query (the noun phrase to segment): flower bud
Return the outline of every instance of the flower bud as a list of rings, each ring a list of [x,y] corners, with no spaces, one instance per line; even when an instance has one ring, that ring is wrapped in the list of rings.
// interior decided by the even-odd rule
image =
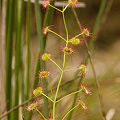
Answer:
[[[80,106],[85,110],[87,110],[88,109],[86,105],[82,99],[78,99],[77,101],[78,101]]]
[[[46,61],[52,56],[50,54],[46,53],[45,52],[42,56],[42,60],[45,61]]]
[[[44,28],[43,34],[46,35],[48,32],[48,26]]]
[[[64,53],[67,54],[71,54],[73,52],[72,48],[64,47],[62,48],[61,48]]]
[[[36,102],[34,102],[31,104],[26,108],[25,109],[29,111],[36,109],[37,105],[38,107],[38,102],[34,101]]]
[[[78,1],[79,0],[69,0],[69,4],[71,5],[75,5]]]
[[[45,71],[39,71],[39,78],[46,78],[50,73],[51,72]]]
[[[50,0],[44,0],[43,8],[44,7],[45,8],[49,6],[50,2]]]
[[[88,86],[82,85],[81,86],[82,91],[86,93],[87,95],[91,95],[91,93],[87,87]]]
[[[79,69],[83,75],[86,71],[86,66],[82,64],[83,65],[80,65]]]
[[[73,45],[78,45],[80,42],[81,41],[77,38],[73,38],[70,40]]]
[[[84,35],[88,37],[90,37],[92,33],[90,33],[90,31],[86,28],[84,28],[83,31],[84,31]]]
[[[33,91],[33,95],[36,96],[40,95],[43,91],[42,87],[40,87],[34,90]]]

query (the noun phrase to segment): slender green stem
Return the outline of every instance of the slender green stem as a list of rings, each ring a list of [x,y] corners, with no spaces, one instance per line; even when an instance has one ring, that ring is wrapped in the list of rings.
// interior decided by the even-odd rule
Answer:
[[[66,54],[64,54],[63,67],[63,68],[59,82],[57,88],[56,94],[54,99],[53,108],[53,120],[55,120],[55,109],[56,101],[59,89],[63,76],[65,66],[66,60]]]
[[[56,101],[56,103],[64,99],[65,99],[65,98],[77,93],[81,92],[81,90],[77,90],[79,91],[76,91],[67,95],[60,99]]]
[[[55,120],[55,109],[56,101],[59,89],[60,85],[63,75],[64,72],[62,71],[60,79],[58,85],[55,97],[53,105],[53,120]]]
[[[36,108],[37,112],[42,116],[44,120],[46,120],[46,119],[42,113]]]
[[[50,3],[49,6],[59,11],[60,12],[64,12],[62,11],[54,6],[53,7]]]
[[[65,86],[66,85],[74,83],[79,77],[80,79],[80,76],[76,76],[76,77],[64,83],[61,83],[61,87]],[[54,91],[57,87],[54,87],[52,90]],[[49,90],[48,92],[50,92]]]
[[[53,100],[43,93],[40,93],[47,98],[52,102],[55,102]]]
[[[49,29],[48,28],[48,32],[50,32],[56,35],[66,42],[67,42],[66,39],[61,36],[55,32]]]
[[[67,41],[66,46],[68,45],[68,32],[65,20],[64,12],[62,12],[64,25],[65,27],[67,37]]]
[[[56,62],[54,62],[50,57],[49,60],[55,64],[61,71],[63,71]]]
[[[65,70],[64,72],[74,71],[75,70],[79,70],[79,68],[75,68],[77,69]]]
[[[70,4],[70,1],[63,10],[62,13],[67,9]]]
[[[46,79],[50,88],[51,93],[54,100],[54,97],[52,89],[49,81],[47,77],[46,78]]]
[[[64,116],[62,120],[64,120],[69,113],[79,106],[79,104],[77,105],[71,109],[70,108],[70,112],[69,110],[68,113]]]
[[[79,34],[72,38],[73,39],[78,37],[84,34],[84,30],[83,32]]]
[[[60,86],[63,76],[65,66],[66,60],[67,55],[64,53],[63,64],[63,69],[60,70],[62,71],[61,75],[57,88],[56,94],[54,99],[53,108],[53,120],[55,120],[55,109],[56,101],[58,94],[58,93]],[[69,42],[68,37],[68,32],[65,20],[64,12],[68,6],[69,4],[65,7],[65,10],[64,8],[62,12],[63,18],[63,20],[64,24],[67,37],[66,46],[68,46],[68,40]]]

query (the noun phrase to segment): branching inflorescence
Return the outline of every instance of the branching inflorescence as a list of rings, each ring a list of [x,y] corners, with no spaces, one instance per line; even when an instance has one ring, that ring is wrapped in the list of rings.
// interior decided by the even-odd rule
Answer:
[[[86,73],[87,69],[85,65],[83,64],[82,64],[77,68],[72,69],[68,70],[65,70],[65,66],[67,57],[68,55],[73,53],[74,51],[70,46],[69,48],[69,43],[72,43],[72,45],[78,45],[82,42],[81,41],[79,38],[80,36],[85,35],[87,37],[91,36],[91,34],[87,28],[83,28],[83,31],[79,34],[70,39],[69,40],[68,33],[68,32],[65,19],[64,13],[68,6],[75,6],[75,3],[76,5],[78,1],[76,0],[69,0],[67,6],[66,4],[65,8],[63,4],[63,10],[61,10],[50,4],[50,0],[46,0],[43,6],[43,7],[48,8],[46,7],[51,7],[62,13],[63,19],[64,24],[66,33],[66,39],[62,37],[62,36],[55,32],[50,29],[51,26],[46,26],[43,31],[44,36],[45,35],[50,32],[54,34],[60,38],[65,42],[65,46],[63,46],[61,47],[61,51],[62,51],[64,55],[63,56],[63,64],[62,68],[54,61],[53,60],[51,54],[47,53],[44,53],[41,57],[41,59],[45,62],[49,60],[50,61],[54,64],[60,69],[61,73],[60,79],[59,79],[55,95],[53,93],[52,88],[49,81],[48,77],[50,74],[50,72],[45,70],[41,71],[39,71],[39,79],[43,79],[43,77],[47,81],[50,88],[52,98],[44,94],[43,89],[42,87],[39,87],[32,91],[34,96],[42,95],[44,96],[53,103],[52,112],[52,116],[50,112],[50,116],[47,118],[45,118],[43,114],[38,110],[37,106],[39,105],[37,101],[36,101],[29,105],[26,109],[29,111],[36,109],[35,110],[41,115],[44,120],[55,120],[55,112],[56,104],[57,104],[64,99],[70,96],[80,92],[85,92],[86,95],[90,95],[91,93],[85,85],[81,85],[79,90],[71,93],[59,99],[57,99],[60,86],[63,76],[64,72],[75,71],[79,71],[80,75],[82,75]],[[63,120],[64,120],[69,113],[79,106],[83,109],[85,110],[88,109],[86,105],[82,99],[77,99],[77,105],[72,108],[72,109],[68,111],[62,119]]]

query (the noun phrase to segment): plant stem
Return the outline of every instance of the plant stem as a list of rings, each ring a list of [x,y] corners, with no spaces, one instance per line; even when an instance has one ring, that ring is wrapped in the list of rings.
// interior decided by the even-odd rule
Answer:
[[[63,10],[62,13],[64,13],[64,12],[68,7],[70,5],[70,1]]]
[[[63,12],[62,11],[54,6],[53,7],[50,3],[49,6],[59,11],[59,12]]]
[[[55,120],[55,109],[56,101],[58,94],[59,88],[62,80],[65,67],[66,59],[67,56],[64,52],[63,65],[62,71],[61,75],[57,88],[56,94],[54,99],[53,108],[53,120]],[[68,46],[68,32],[65,20],[64,11],[65,11],[64,9],[62,13],[63,17],[63,20],[66,32],[67,37],[66,46]],[[66,6],[66,8],[67,8],[67,7]]]
[[[43,93],[41,93],[44,97],[48,98],[51,102],[55,102],[53,100]]]
[[[64,25],[65,27],[67,38],[66,47],[68,44],[68,32],[65,20],[64,12],[62,12]]]
[[[76,70],[79,70],[79,68],[75,68],[77,69],[66,70],[63,72],[68,72]]]
[[[50,57],[49,60],[55,64],[61,71],[63,71],[56,62],[54,62]]]
[[[46,79],[50,88],[51,93],[54,100],[54,97],[52,89],[49,81],[47,77],[46,78]]]
[[[69,113],[79,106],[79,104],[75,106],[71,109],[70,108],[70,112],[69,110],[68,113],[64,116],[62,120],[64,120]]]
[[[66,42],[67,42],[66,39],[65,39],[61,36],[55,32],[49,29],[48,30],[48,31],[56,35]]]
[[[65,98],[77,93],[81,92],[81,90],[77,90],[79,91],[76,91],[67,95],[60,99],[56,101],[56,103],[64,99],[65,99]]]
[[[57,88],[56,94],[54,99],[53,108],[53,120],[55,120],[55,109],[56,101],[59,89],[63,76],[65,66],[66,60],[66,54],[64,54],[63,67],[63,68],[59,82]]]
[[[77,97],[78,93],[76,93],[74,97],[74,99],[71,109],[73,108],[76,102]],[[77,91],[78,89],[78,88],[82,82],[83,79],[83,75],[82,75],[77,85]],[[69,115],[68,120],[71,120],[72,114],[72,110],[71,113]]]
[[[36,108],[37,112],[42,116],[44,120],[46,120],[46,119],[42,113]]]
[[[83,32],[79,34],[72,38],[73,39],[78,37],[84,34],[84,30]]]

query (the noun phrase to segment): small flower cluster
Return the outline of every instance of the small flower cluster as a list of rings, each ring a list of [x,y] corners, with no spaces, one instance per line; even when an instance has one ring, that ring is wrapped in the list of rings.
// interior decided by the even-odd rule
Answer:
[[[81,41],[80,40],[79,38],[73,38],[69,40],[71,41],[70,42],[74,45],[79,45]]]
[[[87,71],[87,67],[83,64],[81,64],[78,69],[80,70],[80,74],[85,74]]]
[[[81,86],[82,91],[86,93],[87,95],[91,95],[91,93],[87,87],[88,86],[82,85]]]
[[[46,53],[44,53],[41,58],[42,58],[43,61],[47,61],[51,56],[50,54]]]
[[[78,99],[77,101],[78,101],[80,106],[85,110],[87,110],[88,109],[86,105],[82,99]]]
[[[73,6],[78,3],[78,0],[69,0],[68,3]]]
[[[73,52],[72,48],[70,48],[66,46],[67,47],[61,47],[61,49],[65,54],[69,54],[73,53]]]
[[[36,88],[38,89],[33,90],[33,95],[36,96],[41,95],[43,92],[43,88],[41,87]]]
[[[44,7],[45,8],[49,6],[50,2],[50,0],[44,0],[43,8]]]
[[[91,37],[92,32],[91,34],[90,31],[86,28],[83,28],[83,32],[86,37]]]
[[[38,75],[39,73],[39,78],[45,78],[51,73],[48,71],[39,71]]]
[[[25,109],[29,111],[36,109],[36,107],[37,107],[39,103],[36,101],[31,104],[26,108]]]

